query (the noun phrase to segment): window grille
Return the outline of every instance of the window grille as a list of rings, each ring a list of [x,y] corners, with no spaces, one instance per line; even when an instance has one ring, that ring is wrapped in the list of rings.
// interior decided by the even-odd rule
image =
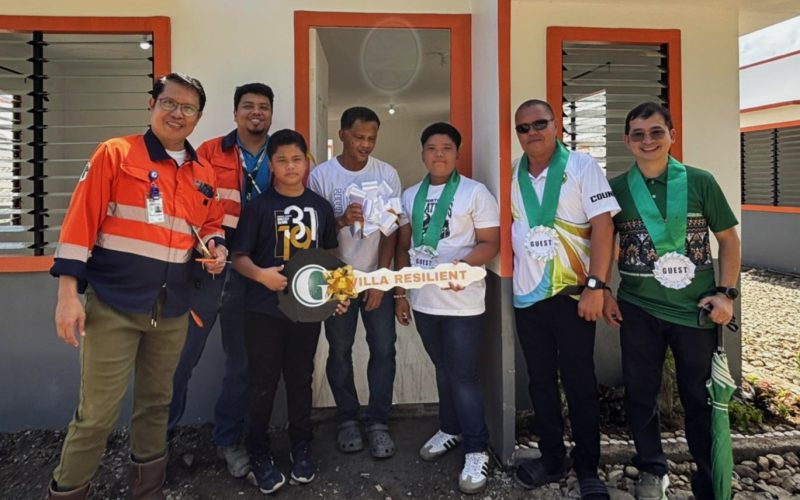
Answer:
[[[667,44],[650,45],[583,42],[579,43],[563,42],[562,49],[563,141],[568,148],[588,153],[596,159],[610,178],[628,170],[633,160],[623,141],[625,117],[630,109],[644,101],[653,101],[668,105]]]
[[[0,255],[49,255],[53,253],[72,192],[85,165],[98,143],[115,136],[139,133],[148,126],[147,93],[152,87],[153,49],[149,34],[65,34],[0,32]]]
[[[743,204],[800,207],[800,127],[786,127],[741,133],[741,188]]]

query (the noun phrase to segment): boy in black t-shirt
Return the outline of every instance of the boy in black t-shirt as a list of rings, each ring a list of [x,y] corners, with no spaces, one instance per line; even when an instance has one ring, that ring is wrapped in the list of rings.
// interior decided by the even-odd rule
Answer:
[[[267,149],[275,184],[248,205],[239,223],[233,253],[233,265],[238,272],[249,279],[246,290],[245,343],[248,356],[249,376],[249,414],[246,444],[253,466],[250,476],[262,493],[272,493],[284,485],[286,478],[274,465],[270,452],[268,428],[277,386],[282,372],[286,385],[292,469],[291,478],[300,484],[314,480],[316,468],[309,455],[309,444],[313,436],[310,418],[312,399],[311,385],[314,368],[313,361],[320,332],[320,323],[294,323],[277,308],[277,293],[287,287],[287,278],[281,273],[283,266],[297,250],[308,248],[331,249],[337,247],[336,224],[332,208],[324,198],[304,188],[303,179],[308,169],[307,146],[303,136],[292,130],[281,130],[271,136]],[[341,314],[347,310],[347,302],[337,306],[336,314]]]

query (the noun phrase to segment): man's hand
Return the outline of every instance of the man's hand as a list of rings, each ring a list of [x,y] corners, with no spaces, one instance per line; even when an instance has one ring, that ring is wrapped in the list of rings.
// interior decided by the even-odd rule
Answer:
[[[713,307],[707,318],[719,325],[726,325],[733,319],[733,300],[721,294],[717,294],[705,297],[698,302],[698,307],[702,307],[709,304]]]
[[[334,313],[334,316],[340,316],[346,313],[349,307],[350,303],[350,299],[347,299],[337,304],[336,309]]]
[[[211,239],[208,244],[208,248],[214,261],[212,262],[205,263],[206,271],[213,275],[221,273],[224,269],[228,255],[228,249],[223,245],[216,245],[215,240]]]
[[[380,290],[374,289],[367,289],[364,296],[365,306],[365,311],[371,311],[377,309],[380,305],[383,299],[385,292]]]
[[[274,267],[264,268],[260,270],[257,281],[272,291],[281,291],[285,289],[288,284],[288,279],[280,272],[284,269],[284,265]]]
[[[603,295],[602,290],[592,290],[587,288],[583,288],[578,305],[578,316],[587,321],[596,321],[601,317],[603,310]]]
[[[55,313],[55,322],[58,336],[66,343],[78,348],[79,343],[75,332],[76,328],[81,337],[85,336],[85,311],[77,293],[77,283],[75,278],[71,276],[61,276],[59,279],[59,287],[58,298]]]
[[[403,325],[408,326],[411,321],[410,305],[408,301],[405,297],[395,299],[395,314],[398,322]]]
[[[362,205],[355,203],[351,203],[347,208],[344,213],[337,221],[341,227],[352,226],[356,222],[363,222],[363,216]]]
[[[617,302],[609,290],[604,291],[603,314],[605,320],[608,325],[619,327],[623,319]]]

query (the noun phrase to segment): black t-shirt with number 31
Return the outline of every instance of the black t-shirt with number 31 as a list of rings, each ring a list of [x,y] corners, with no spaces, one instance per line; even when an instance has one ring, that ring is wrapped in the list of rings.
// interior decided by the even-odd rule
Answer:
[[[238,224],[233,248],[233,252],[247,254],[256,265],[263,268],[283,265],[299,250],[309,248],[333,249],[337,247],[336,222],[332,208],[329,202],[309,189],[305,189],[303,193],[295,197],[287,197],[277,192],[272,186],[267,191],[248,203]],[[277,317],[285,317],[277,306],[277,294],[263,285],[248,279],[247,288],[246,307],[248,311],[263,313]]]

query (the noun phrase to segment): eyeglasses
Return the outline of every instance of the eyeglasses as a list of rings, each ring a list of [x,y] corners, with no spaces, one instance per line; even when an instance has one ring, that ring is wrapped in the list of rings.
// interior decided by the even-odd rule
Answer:
[[[170,98],[161,98],[156,101],[162,110],[167,112],[171,112],[178,108],[180,108],[182,114],[186,117],[192,117],[198,114],[199,108],[191,104],[184,103],[180,104],[174,100]]]
[[[524,134],[528,133],[532,129],[538,131],[546,129],[551,121],[554,121],[554,119],[540,119],[534,121],[530,123],[525,123],[517,124],[515,127],[516,132],[520,134]]]
[[[663,139],[667,136],[667,131],[662,128],[655,128],[648,132],[640,130],[636,130],[630,133],[628,136],[632,142],[643,142],[647,136],[654,141],[658,141]]]

